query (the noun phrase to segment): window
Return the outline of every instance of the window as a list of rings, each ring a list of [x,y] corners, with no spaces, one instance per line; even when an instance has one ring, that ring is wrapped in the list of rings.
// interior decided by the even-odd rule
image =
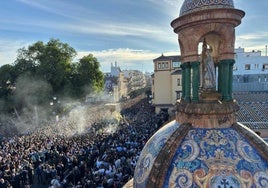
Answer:
[[[244,75],[243,77],[244,83],[248,83],[249,81],[249,76],[248,75]]]
[[[181,84],[181,79],[179,77],[177,80],[177,86],[180,86]]]
[[[179,68],[181,63],[179,62],[173,62],[172,64],[173,68]]]
[[[169,62],[159,62],[157,66],[158,66],[158,69],[168,69],[169,67]]]
[[[237,71],[237,66],[233,66],[233,71]]]
[[[162,67],[160,68],[164,69],[165,68],[165,64],[166,63],[162,62]]]
[[[245,70],[250,70],[250,64],[246,64],[245,66]]]
[[[268,64],[263,64],[263,70],[268,69]]]
[[[166,69],[169,68],[168,62],[165,62],[165,67]]]
[[[161,69],[161,63],[158,63],[158,69]]]
[[[176,91],[176,99],[180,99],[181,97],[181,92],[180,91]]]

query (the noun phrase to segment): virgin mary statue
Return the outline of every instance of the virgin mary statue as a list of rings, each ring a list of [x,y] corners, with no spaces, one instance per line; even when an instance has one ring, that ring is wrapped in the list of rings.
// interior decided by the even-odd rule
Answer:
[[[214,63],[213,59],[211,55],[212,49],[208,49],[207,46],[205,39],[203,43],[202,59],[203,63],[202,62],[203,67],[202,74],[202,88],[207,89],[215,89],[216,85],[216,76]]]

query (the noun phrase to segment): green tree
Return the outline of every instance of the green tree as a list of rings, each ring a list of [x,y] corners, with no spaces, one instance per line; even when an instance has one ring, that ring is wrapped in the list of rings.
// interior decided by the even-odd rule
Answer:
[[[14,90],[15,89],[14,84],[15,77],[14,73],[14,69],[12,65],[9,65],[7,64],[0,67],[0,111],[9,111],[13,108],[13,104],[12,93]]]
[[[31,96],[29,103],[47,103],[43,94],[50,95],[55,95],[63,98],[65,95],[78,98],[84,97],[88,94],[93,92],[96,93],[102,91],[104,83],[104,78],[103,74],[100,70],[100,64],[92,54],[85,56],[76,63],[71,63],[76,54],[75,48],[70,47],[67,43],[63,43],[56,39],[52,39],[45,43],[39,41],[27,47],[22,48],[18,50],[18,55],[13,67],[13,81],[19,84],[16,91],[13,96],[14,100],[18,106],[22,106],[18,110],[27,104],[19,101],[24,98],[20,94],[23,90],[26,95]],[[42,85],[46,85],[47,92],[42,90],[42,87],[38,87],[38,82],[42,83]],[[27,88],[33,92],[25,90],[22,89]],[[48,101],[52,96],[47,96]],[[36,92],[36,96],[34,96]]]
[[[62,91],[65,86],[66,80],[71,70],[71,62],[73,58],[76,54],[76,51],[66,43],[63,43],[58,40],[51,39],[45,46],[44,50],[42,54],[40,54],[40,63],[37,69],[37,74],[50,83],[53,89],[54,93],[60,93],[60,91]]]
[[[66,78],[71,70],[71,62],[76,53],[75,49],[71,47],[66,43],[62,43],[57,39],[51,39],[45,44],[39,41],[30,46],[26,49],[25,47],[18,50],[18,54],[15,63],[15,71],[17,76],[24,74],[29,73],[33,76],[39,77],[41,79],[46,81],[50,84],[52,88],[54,93],[60,93],[63,89],[65,84]]]
[[[22,75],[27,74],[33,75],[36,74],[36,67],[40,65],[40,56],[43,54],[45,46],[44,46],[43,42],[39,41],[34,44],[29,46],[27,50],[25,47],[18,49],[17,59],[15,61],[14,66],[14,70],[16,78],[17,78]]]
[[[9,84],[15,83],[14,82],[15,78],[14,71],[14,67],[11,65],[7,64],[0,67],[0,88],[7,88]]]
[[[104,82],[104,76],[102,72],[100,70],[100,64],[96,58],[91,54],[85,56],[81,59],[80,60],[77,66],[77,79],[76,81],[80,88],[84,96],[85,95],[91,93],[98,93],[103,90]]]

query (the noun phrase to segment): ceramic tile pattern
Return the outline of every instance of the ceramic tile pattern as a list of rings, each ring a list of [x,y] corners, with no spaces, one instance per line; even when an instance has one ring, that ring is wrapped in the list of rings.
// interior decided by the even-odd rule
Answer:
[[[165,176],[165,182],[163,187],[182,187],[186,188],[203,187],[215,187],[219,188],[230,187],[245,187],[256,188],[268,186],[268,164],[249,143],[241,134],[231,128],[226,128],[224,129],[193,129],[189,132],[175,152],[167,173]],[[174,121],[161,129],[151,138],[144,148],[142,152],[135,171],[134,178],[136,187],[141,187],[145,186],[154,162],[159,152],[164,145],[166,141],[179,125],[178,123]]]
[[[194,129],[190,131],[181,144],[181,145],[177,150],[172,161],[166,177],[165,187],[215,187],[219,188],[224,187],[245,187],[256,188],[268,186],[268,166],[266,162],[241,134],[230,128],[224,129]]]
[[[234,8],[234,5],[233,0],[185,0],[180,10],[180,16],[193,12],[204,9],[221,8]]]
[[[160,130],[155,133],[146,144],[142,151],[138,162],[135,170],[134,179],[134,183],[139,186],[142,187],[147,183],[148,177],[149,175],[155,160],[160,151],[164,146],[167,140],[172,134],[175,130],[176,131],[179,126],[178,122],[173,121],[160,129]]]

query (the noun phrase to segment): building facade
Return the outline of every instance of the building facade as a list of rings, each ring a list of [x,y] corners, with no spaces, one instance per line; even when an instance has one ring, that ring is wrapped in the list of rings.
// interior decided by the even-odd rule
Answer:
[[[163,55],[153,60],[154,66],[154,73],[152,77],[153,84],[152,85],[152,92],[153,96],[152,103],[155,107],[157,113],[162,112],[160,111],[168,109],[169,113],[173,111],[173,106],[176,102],[176,100],[182,97],[182,80],[180,56],[165,56]],[[268,55],[263,56],[260,51],[256,51],[246,52],[244,48],[238,47],[240,48],[235,49],[235,63],[233,67],[233,92],[250,92],[255,91],[268,92]]]
[[[131,91],[137,90],[143,88],[145,88],[147,84],[146,81],[145,73],[144,75],[141,71],[135,70],[123,70],[122,72],[124,73],[124,77],[128,80],[128,86],[127,84],[128,90],[128,92],[133,92]]]
[[[235,49],[235,59],[236,63],[234,64],[233,79],[233,91],[237,92],[248,91],[268,91],[268,59],[267,52],[265,56],[262,56],[261,51],[257,51],[245,52],[244,48],[238,47],[240,48]]]
[[[165,56],[162,54],[161,56],[153,60],[154,66],[154,73],[152,77],[152,104],[153,106],[154,104],[156,113],[158,114],[162,111],[168,112],[169,114],[173,114],[174,112],[174,106],[177,100],[181,97],[182,93],[182,84],[180,62],[180,56]]]

